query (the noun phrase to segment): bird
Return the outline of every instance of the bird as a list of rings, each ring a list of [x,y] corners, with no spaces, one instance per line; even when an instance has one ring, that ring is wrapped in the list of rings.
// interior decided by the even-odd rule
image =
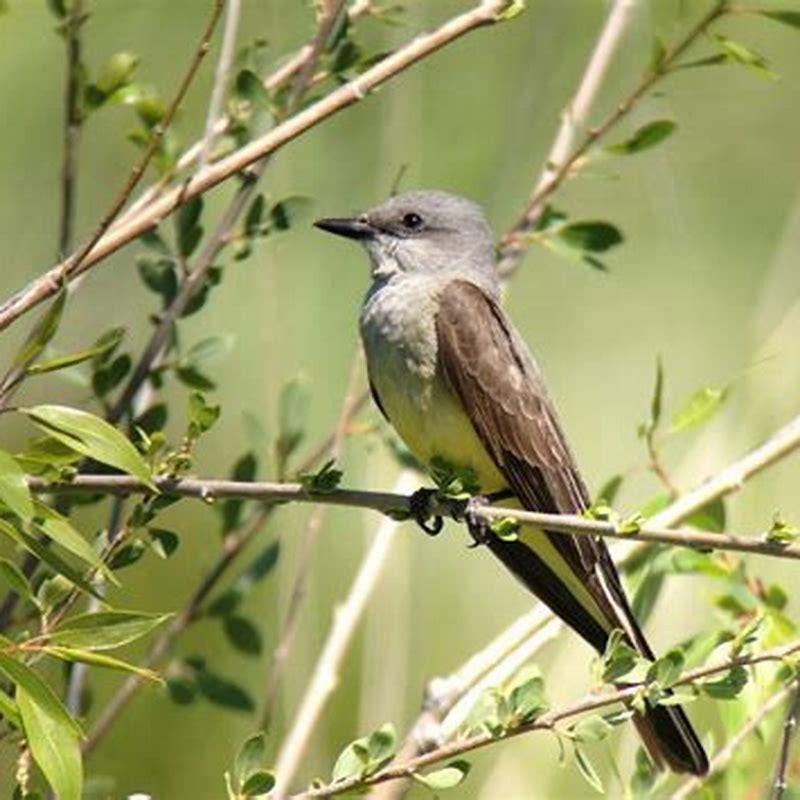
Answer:
[[[360,310],[359,324],[371,391],[378,408],[421,465],[430,471],[444,463],[475,477],[481,498],[510,498],[526,510],[556,514],[581,514],[590,507],[590,496],[570,448],[538,364],[501,305],[501,284],[496,270],[493,234],[481,206],[464,197],[438,190],[414,190],[397,194],[370,210],[356,216],[323,218],[313,224],[323,231],[358,241],[368,253],[372,278]],[[486,534],[479,538],[516,578],[597,651],[603,653],[613,631],[621,631],[623,640],[649,661],[656,658],[631,610],[621,580],[602,538],[562,534],[523,526],[515,538]],[[649,705],[633,719],[655,767],[699,775],[708,773],[707,754],[680,705]],[[430,534],[439,530],[425,526],[423,512],[419,520]]]

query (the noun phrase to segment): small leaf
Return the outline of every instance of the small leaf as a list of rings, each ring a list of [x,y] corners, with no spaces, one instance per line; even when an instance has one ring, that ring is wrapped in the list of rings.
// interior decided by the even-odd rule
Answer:
[[[727,398],[728,387],[718,388],[705,387],[696,391],[673,417],[671,422],[670,431],[674,433],[693,429],[707,422],[720,408]]]
[[[236,77],[235,84],[236,92],[241,98],[262,109],[269,109],[271,101],[269,93],[265,87],[263,82],[252,70],[244,69],[239,72]]]
[[[595,501],[592,505],[605,505],[612,506],[614,503],[624,480],[624,475],[618,474],[608,479],[598,492]]]
[[[367,742],[367,738],[360,738],[347,745],[339,755],[334,765],[332,773],[332,778],[333,782],[344,780],[361,775],[365,772],[368,762],[368,751],[366,746]]]
[[[0,561],[0,579],[6,583],[10,590],[14,592],[22,599],[31,602],[35,607],[39,605],[28,579],[18,567],[8,559],[2,558]]]
[[[690,516],[686,520],[687,525],[706,531],[720,533],[724,531],[726,523],[726,510],[724,498],[717,498]]]
[[[152,670],[138,666],[105,654],[81,649],[57,646],[45,646],[40,649],[45,654],[66,661],[76,663],[84,663],[88,665],[134,674],[147,680],[157,683],[164,683],[160,676]]]
[[[260,770],[251,774],[241,786],[240,793],[246,797],[253,797],[269,793],[274,787],[276,782],[274,774],[265,770]]]
[[[188,413],[189,419],[189,434],[190,438],[197,438],[212,428],[219,418],[221,409],[219,405],[211,405],[207,404],[203,395],[199,392],[192,392],[188,400],[189,409]]]
[[[791,11],[787,10],[781,11],[774,11],[760,10],[760,9],[755,12],[765,17],[797,29],[800,29],[800,11]]]
[[[299,474],[298,479],[301,484],[308,492],[316,494],[325,494],[333,492],[339,485],[343,476],[342,470],[336,469],[334,460],[328,460],[317,472],[310,474]]]
[[[464,781],[470,772],[471,764],[465,760],[457,760],[447,764],[444,768],[425,774],[413,773],[412,776],[414,780],[432,790],[433,791],[441,791],[456,787]]]
[[[126,52],[118,52],[111,57],[102,68],[94,85],[105,95],[109,95],[129,81],[139,62],[139,58],[134,54]]]
[[[227,679],[210,672],[204,666],[197,670],[197,686],[200,692],[206,699],[215,704],[229,709],[250,712],[255,709],[255,704],[247,692],[238,685]]]
[[[185,259],[193,254],[203,235],[203,228],[199,223],[204,205],[202,197],[198,195],[182,205],[179,210],[177,217],[178,250]]]
[[[33,504],[30,492],[28,488],[24,472],[14,458],[7,451],[0,450],[0,500],[4,504],[24,522],[28,522],[33,514]]]
[[[599,793],[604,794],[604,788],[601,780],[593,765],[582,749],[576,747],[574,751],[577,765],[580,773],[589,784]]]
[[[371,734],[367,742],[370,764],[370,770],[373,771],[378,769],[393,758],[395,753],[397,738],[396,732],[394,728],[390,723],[386,723]]]
[[[101,337],[92,347],[72,353],[37,362],[27,368],[27,374],[31,375],[45,373],[63,369],[91,360],[101,358],[115,349],[123,339],[125,332],[123,328],[116,328]]]
[[[98,417],[77,409],[55,405],[42,405],[19,410],[27,416],[42,430],[83,455],[105,464],[115,467],[134,476],[154,489],[149,468],[141,456],[128,439],[112,426]]]
[[[509,0],[503,10],[498,13],[496,17],[498,20],[507,21],[511,20],[521,14],[526,8],[526,0]]]
[[[662,360],[658,357],[656,368],[656,378],[651,403],[651,412],[650,416],[649,429],[651,433],[657,429],[660,422],[662,410],[663,392],[664,377]]]
[[[709,696],[715,699],[731,700],[737,697],[748,682],[748,674],[746,669],[740,666],[736,666],[727,672],[724,677],[704,681],[701,685],[702,690]]]
[[[623,237],[618,228],[609,223],[600,221],[583,221],[567,224],[558,231],[559,238],[569,246],[582,251],[595,252],[604,252],[619,244],[623,241]]]
[[[305,216],[306,216],[311,205],[310,199],[303,196],[290,196],[275,204],[272,208],[270,212],[272,224],[275,230],[280,231],[288,230]]]
[[[637,129],[633,135],[626,141],[607,146],[605,151],[618,155],[630,155],[644,151],[657,145],[673,134],[676,129],[676,123],[670,120],[655,120]]]
[[[78,739],[74,726],[65,720],[66,711],[61,705],[58,713],[53,713],[52,706],[42,700],[41,695],[30,691],[27,684],[17,683],[16,699],[27,741],[34,759],[44,774],[59,800],[81,800],[83,781],[82,761]]]
[[[570,730],[570,737],[577,742],[586,743],[591,743],[603,741],[612,731],[614,727],[600,715],[592,715],[577,722]]]
[[[152,528],[147,531],[151,539],[151,546],[154,552],[162,559],[169,559],[178,548],[180,541],[178,535],[171,531],[158,528]]]
[[[517,541],[520,528],[519,522],[514,517],[505,517],[493,520],[490,524],[490,530],[501,539],[505,541]]]
[[[14,358],[10,372],[24,369],[37,358],[54,336],[58,328],[67,297],[66,290],[62,288],[55,296],[51,304],[40,318]]]
[[[792,544],[800,535],[800,528],[786,522],[780,514],[781,513],[775,513],[771,527],[765,536],[766,541],[781,544]]]
[[[677,681],[680,676],[685,664],[684,657],[681,651],[677,650],[671,650],[654,662],[649,669],[647,679],[651,683],[656,682],[663,688],[669,688]]]
[[[79,615],[65,620],[60,627],[48,634],[48,641],[53,644],[89,650],[105,650],[120,647],[146,635],[169,618],[171,615],[146,614],[141,612],[125,611],[104,611]]]
[[[258,655],[264,650],[260,632],[250,620],[240,616],[224,616],[223,621],[223,626],[226,636],[233,646],[243,652],[252,655]]]
[[[260,732],[249,737],[241,746],[236,756],[234,767],[234,774],[238,783],[242,783],[262,766],[266,755],[266,743],[264,734]]]
[[[721,51],[723,55],[731,60],[748,68],[763,76],[775,79],[777,76],[768,67],[768,62],[763,56],[753,51],[749,48],[741,43],[726,37],[719,34],[713,34],[711,37]]]

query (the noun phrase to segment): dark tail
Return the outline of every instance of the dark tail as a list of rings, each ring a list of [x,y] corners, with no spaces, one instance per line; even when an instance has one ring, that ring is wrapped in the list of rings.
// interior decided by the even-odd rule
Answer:
[[[665,766],[678,773],[689,773],[701,776],[708,773],[709,763],[703,747],[685,713],[680,706],[655,706],[649,707],[644,715],[637,714],[634,718],[635,725],[650,757],[659,768]]]

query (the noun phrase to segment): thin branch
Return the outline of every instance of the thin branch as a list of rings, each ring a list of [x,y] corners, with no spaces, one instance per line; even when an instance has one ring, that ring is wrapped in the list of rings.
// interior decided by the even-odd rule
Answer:
[[[271,796],[276,800],[284,800],[326,703],[337,686],[342,662],[388,558],[392,542],[399,523],[387,518],[379,527],[367,553],[364,558],[346,599],[334,609],[332,625],[294,721],[282,744],[276,763],[276,783]],[[417,482],[416,474],[407,470],[401,473],[396,483],[396,490],[403,492],[411,491]]]
[[[622,2],[613,11],[616,23],[598,43],[589,70],[571,109],[567,110],[564,122],[544,170],[518,219],[502,239],[498,249],[497,268],[501,278],[507,279],[516,271],[528,246],[528,235],[536,226],[548,200],[567,178],[578,169],[589,150],[631,112],[652,88],[667,76],[687,49],[700,39],[709,26],[728,11],[727,0],[717,0],[714,5],[680,41],[664,54],[659,63],[650,70],[603,122],[587,131],[579,143],[574,144],[577,125],[572,120],[577,119],[584,123],[608,62],[623,30],[631,8]]]
[[[614,691],[599,693],[590,693],[581,700],[561,710],[547,713],[530,722],[509,730],[499,737],[487,732],[477,734],[445,744],[427,753],[397,764],[393,764],[371,775],[346,779],[294,795],[292,799],[330,797],[400,778],[410,778],[430,766],[499,742],[538,730],[555,730],[560,722],[616,704],[628,704],[647,687],[647,682],[639,682]],[[707,677],[728,671],[733,667],[780,661],[800,651],[800,641],[748,656],[739,656],[683,673],[674,685],[679,686],[692,684]]]
[[[281,680],[290,655],[302,608],[305,600],[314,549],[325,518],[325,507],[319,506],[313,510],[304,529],[299,546],[298,564],[289,597],[289,606],[279,632],[278,643],[274,650],[271,667],[266,684],[264,706],[262,713],[262,728],[268,729]],[[330,458],[336,461],[340,460],[350,423],[361,404],[363,393],[359,390],[363,381],[361,358],[356,358],[351,369],[348,385],[336,428],[329,449]]]
[[[698,531],[691,529],[668,529],[649,524],[629,530],[614,523],[570,514],[549,514],[502,507],[481,507],[474,513],[488,521],[511,519],[522,525],[530,525],[549,532],[608,538],[709,550],[733,551],[800,560],[800,545],[783,543],[758,537]],[[223,479],[173,478],[157,478],[154,483],[162,493],[173,496],[199,498],[204,500],[233,498],[278,503],[299,502],[370,509],[394,516],[410,514],[410,497],[404,494],[342,489],[318,493],[298,483],[244,482]],[[52,484],[38,478],[28,478],[28,485],[35,494],[100,493],[114,495],[148,494],[152,489],[133,477],[117,475],[78,475],[69,483]],[[435,514],[460,520],[463,509],[463,504],[441,501],[432,508]]]
[[[201,168],[208,163],[217,136],[215,126],[220,114],[228,84],[231,65],[234,57],[237,34],[241,15],[241,0],[227,0],[227,9],[221,47],[216,69],[207,115],[205,131],[198,157],[198,163]]]
[[[58,258],[63,260],[73,247],[75,220],[77,166],[81,130],[83,119],[80,94],[81,76],[81,28],[84,22],[83,0],[73,0],[65,27],[66,41],[66,78],[64,112],[63,147],[61,178],[61,212],[59,230]]]
[[[774,778],[772,784],[772,800],[782,800],[788,787],[787,774],[789,766],[791,749],[800,716],[800,683],[796,682],[789,699],[789,706],[783,727],[780,750]]]
[[[377,87],[414,64],[476,29],[495,24],[508,4],[508,0],[482,0],[474,8],[450,19],[434,31],[417,37],[363,73],[242,148],[199,171],[183,185],[172,189],[120,224],[93,237],[77,256],[56,266],[35,280],[0,306],[0,330],[5,329],[22,315],[55,293],[63,277],[72,280],[142,234],[152,229],[180,206],[256,163],[335,114],[362,100]]]
[[[758,728],[771,713],[782,704],[792,691],[795,684],[788,684],[777,691],[768,701],[758,708],[740,729],[714,756],[709,763],[709,772],[704,776],[699,776],[691,778],[684,783],[670,796],[669,800],[687,800],[712,777],[726,768],[741,746]]]

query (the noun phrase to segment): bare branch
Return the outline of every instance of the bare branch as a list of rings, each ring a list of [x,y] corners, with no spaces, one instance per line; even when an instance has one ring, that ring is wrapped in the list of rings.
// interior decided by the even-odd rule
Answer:
[[[787,776],[789,766],[791,749],[800,716],[800,684],[796,682],[789,698],[789,706],[783,727],[780,751],[772,786],[772,800],[782,800],[788,787]]]
[[[220,115],[226,90],[228,85],[230,69],[234,57],[237,34],[241,15],[241,0],[227,0],[227,9],[222,42],[210,98],[204,137],[201,142],[200,151],[198,157],[199,166],[203,167],[209,160],[216,138],[216,123]]]
[[[156,225],[182,205],[264,158],[338,112],[362,100],[375,88],[409,67],[472,31],[498,22],[509,0],[482,0],[474,8],[450,19],[434,31],[419,36],[360,75],[240,149],[201,170],[181,186],[170,190],[124,221],[108,230],[106,226],[73,258],[56,266],[35,280],[0,306],[0,330],[4,329],[29,310],[57,292],[63,277],[72,280]],[[112,219],[122,205],[115,202]],[[125,191],[126,200],[131,191]]]

